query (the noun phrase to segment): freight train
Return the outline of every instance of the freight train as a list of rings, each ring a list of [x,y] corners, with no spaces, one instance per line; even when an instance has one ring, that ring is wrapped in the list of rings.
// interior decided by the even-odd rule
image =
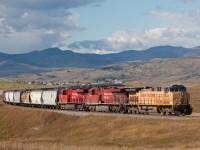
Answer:
[[[46,89],[21,90],[5,91],[4,94],[4,102],[8,104],[23,106],[45,108],[63,109],[70,110],[95,111],[111,112],[122,113],[147,114],[155,112],[164,115],[191,115],[193,110],[192,106],[190,102],[190,95],[187,91],[186,87],[182,85],[173,85],[166,87],[158,87],[154,88],[150,87],[136,88],[114,87],[104,87],[82,88],[78,89],[68,88]]]

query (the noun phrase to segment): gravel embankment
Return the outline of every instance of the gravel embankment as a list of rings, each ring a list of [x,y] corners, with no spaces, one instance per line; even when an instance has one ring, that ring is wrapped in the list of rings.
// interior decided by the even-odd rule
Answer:
[[[181,120],[196,119],[200,119],[200,113],[193,113],[192,115],[186,116],[166,116],[160,115],[156,113],[152,113],[148,115],[144,114],[122,114],[118,113],[100,112],[90,112],[82,111],[64,110],[47,109],[37,108],[24,107],[16,106],[15,106],[4,104],[8,107],[16,107],[22,109],[31,109],[43,111],[52,112],[68,115],[83,117],[86,116],[103,116],[120,117],[138,118],[153,119],[162,119],[177,120]]]

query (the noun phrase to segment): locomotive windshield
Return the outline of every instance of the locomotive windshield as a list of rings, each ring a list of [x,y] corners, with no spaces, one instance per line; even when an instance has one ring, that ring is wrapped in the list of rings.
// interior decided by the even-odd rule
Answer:
[[[173,92],[187,92],[186,86],[185,88],[183,85],[171,85],[173,86],[165,87],[163,90],[166,92],[170,92],[168,91]]]
[[[178,92],[176,91],[186,92],[187,90],[184,86],[180,85],[172,85],[174,86],[170,86],[169,89],[171,92]]]

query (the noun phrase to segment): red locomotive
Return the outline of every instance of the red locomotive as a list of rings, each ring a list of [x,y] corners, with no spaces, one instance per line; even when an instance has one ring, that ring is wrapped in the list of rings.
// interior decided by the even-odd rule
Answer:
[[[88,92],[85,97],[85,105],[86,105],[88,110],[93,111],[97,110],[101,111],[118,111],[118,107],[119,105],[125,103],[123,102],[127,100],[127,93],[124,88],[90,88]]]
[[[61,109],[71,109],[82,110],[84,106],[85,100],[85,96],[88,91],[88,89],[68,89],[66,88],[61,90],[59,95],[58,104]]]

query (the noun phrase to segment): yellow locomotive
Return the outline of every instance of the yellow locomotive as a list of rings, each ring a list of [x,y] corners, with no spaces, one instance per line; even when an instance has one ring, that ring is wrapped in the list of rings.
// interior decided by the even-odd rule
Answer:
[[[161,88],[162,87],[150,88],[146,88],[138,90],[133,91],[129,93],[129,100],[128,104],[135,113],[148,113],[152,111],[158,111],[156,112],[161,113],[164,115],[168,114],[169,115],[173,114],[180,115],[190,115],[192,112],[192,107],[190,103],[190,95],[187,91],[186,87],[182,85],[172,85],[167,87]]]

